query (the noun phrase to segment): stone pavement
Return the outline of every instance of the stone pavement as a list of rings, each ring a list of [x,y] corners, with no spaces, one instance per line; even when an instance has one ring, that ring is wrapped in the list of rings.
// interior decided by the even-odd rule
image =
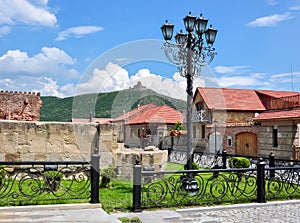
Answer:
[[[112,218],[102,209],[100,204],[64,204],[60,205],[47,205],[29,206],[7,207],[0,207],[0,223],[28,223],[30,222],[47,223],[57,222],[62,223],[76,222],[107,223],[117,223],[121,222]]]
[[[167,209],[152,211],[144,211],[140,213],[114,213],[108,214],[103,210],[99,204],[51,205],[30,206],[20,207],[4,207],[0,208],[0,223],[39,222],[47,223],[58,222],[68,222],[119,223],[118,217],[129,217],[127,218],[138,217],[144,223],[239,223],[296,223],[300,223],[300,200],[292,200],[288,201],[270,202],[263,204],[254,203],[248,204],[226,205],[179,209]]]
[[[205,207],[191,208],[173,210],[144,211],[141,213],[114,213],[110,215],[116,219],[119,217],[131,217],[137,216],[144,223],[263,223],[300,223],[300,200],[292,200],[290,201],[269,202],[263,204],[253,203],[247,204],[225,205]]]

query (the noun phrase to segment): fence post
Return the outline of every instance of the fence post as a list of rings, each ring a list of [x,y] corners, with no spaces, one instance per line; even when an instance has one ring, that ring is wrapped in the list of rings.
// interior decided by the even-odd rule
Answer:
[[[261,159],[260,159],[258,164],[257,165],[257,202],[260,203],[266,203],[265,196],[265,168],[266,162]]]
[[[222,162],[223,164],[222,169],[226,169],[227,167],[227,152],[228,151],[224,150],[222,152]]]
[[[141,205],[141,175],[142,167],[137,160],[133,167],[133,212],[142,212]]]
[[[99,145],[100,127],[100,123],[97,127],[97,133],[95,136],[95,147],[93,152],[91,156],[91,198],[90,203],[94,204],[96,203],[100,203],[99,198],[99,190],[100,172],[100,164]]]
[[[271,152],[269,156],[269,167],[275,167],[275,156],[273,152]],[[275,176],[275,170],[270,170],[270,178],[274,178]]]

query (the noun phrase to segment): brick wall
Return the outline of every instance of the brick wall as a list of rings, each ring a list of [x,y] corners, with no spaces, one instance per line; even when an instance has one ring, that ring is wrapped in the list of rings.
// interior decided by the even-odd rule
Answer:
[[[27,92],[29,93],[24,92],[0,91],[0,119],[11,120],[35,121],[41,120],[40,119],[40,109],[42,105],[42,102],[40,98],[40,93],[35,93]]]

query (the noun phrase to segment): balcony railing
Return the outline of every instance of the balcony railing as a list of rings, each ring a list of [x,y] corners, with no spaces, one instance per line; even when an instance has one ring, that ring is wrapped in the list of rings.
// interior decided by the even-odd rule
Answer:
[[[201,122],[210,123],[211,121],[211,111],[209,110],[198,110],[200,111],[195,111],[193,114],[193,122]]]

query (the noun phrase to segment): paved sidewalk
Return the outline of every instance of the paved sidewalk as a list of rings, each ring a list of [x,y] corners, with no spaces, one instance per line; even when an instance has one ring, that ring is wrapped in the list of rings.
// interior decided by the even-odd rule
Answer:
[[[269,202],[264,204],[254,203],[246,204],[226,205],[192,208],[180,209],[172,211],[173,210],[144,211],[141,213],[116,213],[110,215],[116,219],[119,217],[127,217],[131,218],[135,216],[139,217],[143,223],[263,223],[300,223],[300,200],[292,200],[290,201]]]
[[[26,223],[35,222],[42,223],[63,222],[68,223],[72,222],[103,223],[120,223],[120,221],[112,218],[102,209],[100,204],[63,204],[59,205],[46,205],[28,206],[6,207],[0,207],[0,223]]]
[[[82,223],[86,222],[101,223],[120,223],[118,217],[129,217],[127,218],[138,217],[144,223],[262,223],[300,223],[300,200],[292,200],[290,201],[270,202],[263,204],[256,203],[231,205],[190,208],[172,210],[166,209],[154,211],[144,211],[140,213],[114,213],[108,214],[102,209],[100,204],[78,204],[48,205],[31,206],[5,207],[0,207],[0,223],[21,223],[38,222],[42,223],[63,222],[67,223],[74,222]]]

